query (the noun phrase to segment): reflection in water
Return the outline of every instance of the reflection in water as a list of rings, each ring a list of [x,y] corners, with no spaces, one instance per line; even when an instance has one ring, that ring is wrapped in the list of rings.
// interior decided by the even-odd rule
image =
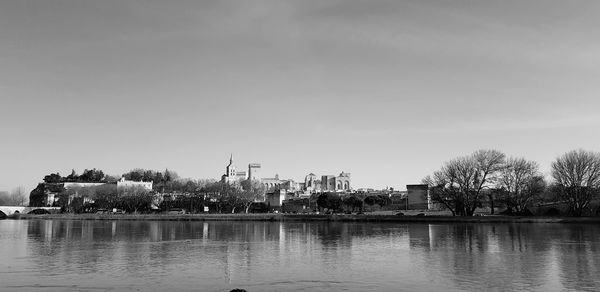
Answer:
[[[558,259],[560,268],[561,278],[565,279],[564,286],[570,289],[585,289],[599,291],[600,289],[596,278],[600,273],[600,249],[597,240],[600,235],[598,229],[593,229],[589,230],[580,227],[571,229],[560,230],[562,237],[570,239],[561,243]],[[575,256],[577,255],[586,255],[584,256]]]
[[[484,290],[521,291],[600,290],[599,266],[600,227],[592,225],[526,224],[396,224],[315,222],[311,223],[249,222],[211,222],[43,220],[22,221],[2,220],[0,224],[0,258],[4,261],[0,269],[0,291],[93,291],[100,290],[137,291],[227,291],[240,286],[250,291],[372,291],[423,290],[480,291]]]

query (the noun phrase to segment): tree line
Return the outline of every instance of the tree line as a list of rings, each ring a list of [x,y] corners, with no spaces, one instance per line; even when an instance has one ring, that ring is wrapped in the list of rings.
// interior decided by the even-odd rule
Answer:
[[[94,168],[89,170],[85,169],[81,175],[78,175],[73,169],[70,175],[63,177],[58,172],[49,174],[43,177],[43,181],[46,183],[53,183],[76,182],[104,182],[115,181],[118,179],[115,177],[105,175],[103,171]]]
[[[598,202],[600,198],[600,153],[586,150],[573,150],[558,157],[551,163],[551,177],[548,181],[540,171],[538,163],[522,157],[509,157],[497,150],[482,149],[447,161],[440,168],[424,178],[422,182],[428,185],[431,200],[440,208],[449,210],[454,216],[473,216],[477,208],[487,207],[492,214],[499,208],[505,209],[504,214],[525,215],[530,214],[530,208],[546,203],[562,204],[567,207],[568,215],[577,216],[599,213]],[[94,168],[79,175],[74,171],[64,178],[57,173],[46,175],[43,181],[30,194],[30,206],[42,206],[46,194],[51,193],[59,194],[56,204],[69,212],[83,212],[92,208],[121,208],[129,212],[150,212],[158,204],[161,209],[183,208],[193,212],[202,212],[204,207],[209,206],[210,210],[221,213],[230,212],[249,212],[252,205],[263,199],[265,189],[259,182],[247,180],[233,185],[213,180],[202,180],[180,179],[176,172],[167,169],[163,172],[143,169],[134,169],[121,176],[131,181],[154,181],[152,190],[116,188],[116,177],[105,175],[103,171]],[[391,204],[389,197],[382,195],[363,196],[355,194],[340,195],[333,193],[313,195],[306,203],[336,211],[346,209],[363,210],[365,206],[383,206]],[[102,186],[66,190],[63,182],[107,182]]]
[[[384,193],[345,193],[326,192],[322,193],[313,193],[310,197],[306,198],[285,201],[282,207],[282,212],[293,213],[308,213],[318,211],[325,211],[331,213],[338,213],[342,212],[347,213],[370,211],[392,205],[392,201],[389,195]]]
[[[536,162],[520,157],[508,157],[498,150],[477,150],[472,154],[455,158],[444,163],[441,168],[423,179],[423,183],[429,186],[431,199],[441,207],[450,211],[453,215],[464,216],[472,216],[477,208],[485,206],[490,207],[492,215],[498,203],[506,208],[505,214],[525,215],[531,212],[527,208],[547,202],[561,203],[567,206],[569,216],[581,216],[585,214],[594,214],[592,206],[600,197],[600,153],[586,150],[573,150],[558,157],[551,165],[551,180],[547,181],[539,170],[539,166]]]
[[[213,212],[249,212],[253,203],[262,199],[265,190],[260,182],[253,180],[242,181],[238,184],[230,184],[208,179],[180,179],[176,172],[167,169],[163,172],[137,168],[121,175],[127,180],[140,181],[153,181],[153,187],[151,191],[140,187],[118,188],[116,183],[117,177],[106,176],[100,169],[85,170],[83,175],[79,175],[73,170],[70,176],[64,177],[57,173],[46,175],[43,182],[30,192],[30,206],[44,206],[47,202],[45,201],[49,194],[55,194],[53,206],[60,207],[62,211],[74,213],[91,212],[100,209],[120,209],[130,213],[145,213],[176,208],[181,208],[195,213],[204,211],[204,207],[208,207]],[[83,182],[106,183],[98,186],[72,187],[64,188],[65,182]]]

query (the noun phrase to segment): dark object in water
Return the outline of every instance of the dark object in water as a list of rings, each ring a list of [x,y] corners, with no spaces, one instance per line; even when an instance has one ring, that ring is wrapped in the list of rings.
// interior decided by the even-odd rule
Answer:
[[[231,292],[248,292],[246,290],[242,289],[237,289],[237,288],[230,291]]]

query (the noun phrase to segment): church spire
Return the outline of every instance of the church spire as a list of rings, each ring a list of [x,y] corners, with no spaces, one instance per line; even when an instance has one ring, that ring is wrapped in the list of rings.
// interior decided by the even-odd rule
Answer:
[[[231,152],[230,159],[230,165],[233,161],[233,157]]]

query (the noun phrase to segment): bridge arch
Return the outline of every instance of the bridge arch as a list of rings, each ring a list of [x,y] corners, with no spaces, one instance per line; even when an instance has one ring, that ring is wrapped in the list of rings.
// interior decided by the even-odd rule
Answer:
[[[1,209],[0,212],[0,219],[5,219],[7,216]]]
[[[5,216],[9,216],[15,214],[15,212],[22,213],[22,211],[27,207],[17,206],[0,206],[0,212],[2,212]]]
[[[46,214],[60,211],[60,207],[39,207],[17,206],[0,206],[0,214],[4,214],[0,216],[0,218],[10,216],[14,214]]]

